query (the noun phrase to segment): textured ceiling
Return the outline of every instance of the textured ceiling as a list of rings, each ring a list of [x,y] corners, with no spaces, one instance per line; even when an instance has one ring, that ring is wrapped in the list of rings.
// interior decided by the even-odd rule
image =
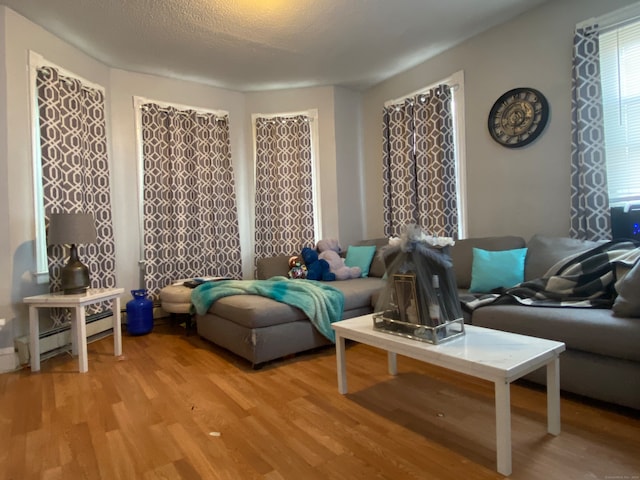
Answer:
[[[5,5],[107,65],[127,70],[191,80],[241,91],[323,85],[339,85],[357,89],[364,89],[417,64],[476,34],[541,4],[548,0],[0,0]]]

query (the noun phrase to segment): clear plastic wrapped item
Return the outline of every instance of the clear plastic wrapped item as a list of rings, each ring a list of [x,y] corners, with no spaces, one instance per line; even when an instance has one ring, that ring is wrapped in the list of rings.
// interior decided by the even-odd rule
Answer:
[[[458,296],[454,270],[448,248],[454,243],[451,238],[429,236],[416,225],[408,225],[403,235],[383,250],[383,255],[387,269],[387,283],[378,300],[374,317],[374,328],[386,332],[436,344],[455,337],[464,334],[464,325],[462,312]]]

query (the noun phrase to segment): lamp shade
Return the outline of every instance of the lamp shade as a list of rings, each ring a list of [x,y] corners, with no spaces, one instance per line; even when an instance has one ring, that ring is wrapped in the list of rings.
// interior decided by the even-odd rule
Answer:
[[[93,215],[89,213],[51,213],[48,234],[48,245],[65,244],[81,244],[94,243],[97,238],[97,234]]]

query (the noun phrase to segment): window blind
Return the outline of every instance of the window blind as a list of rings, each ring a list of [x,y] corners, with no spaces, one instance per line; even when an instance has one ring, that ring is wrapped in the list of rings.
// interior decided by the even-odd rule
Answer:
[[[603,98],[605,137],[609,199],[612,205],[624,202],[640,201],[640,19],[631,23],[605,30],[600,35],[600,61]]]

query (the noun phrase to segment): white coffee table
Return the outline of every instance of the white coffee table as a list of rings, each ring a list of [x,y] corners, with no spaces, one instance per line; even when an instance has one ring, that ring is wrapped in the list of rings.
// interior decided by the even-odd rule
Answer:
[[[71,309],[71,328],[72,354],[78,354],[79,372],[84,373],[88,370],[85,306],[105,301],[111,301],[113,317],[114,356],[122,356],[120,297],[124,292],[124,288],[97,288],[88,289],[85,293],[65,295],[61,292],[57,292],[27,297],[22,300],[29,306],[30,334],[30,347],[31,371],[36,372],[40,370],[39,325],[38,308],[48,308],[65,307]]]
[[[547,431],[557,436],[560,432],[559,354],[565,350],[565,343],[472,326],[465,324],[465,335],[438,345],[434,345],[374,330],[372,315],[366,315],[332,324],[336,334],[336,344],[338,389],[341,394],[347,394],[345,354],[345,338],[386,350],[388,354],[388,370],[391,375],[397,375],[396,353],[405,356],[493,382],[495,386],[497,471],[504,475],[510,475],[512,470],[511,439],[510,383],[539,368],[546,366],[547,382]]]

